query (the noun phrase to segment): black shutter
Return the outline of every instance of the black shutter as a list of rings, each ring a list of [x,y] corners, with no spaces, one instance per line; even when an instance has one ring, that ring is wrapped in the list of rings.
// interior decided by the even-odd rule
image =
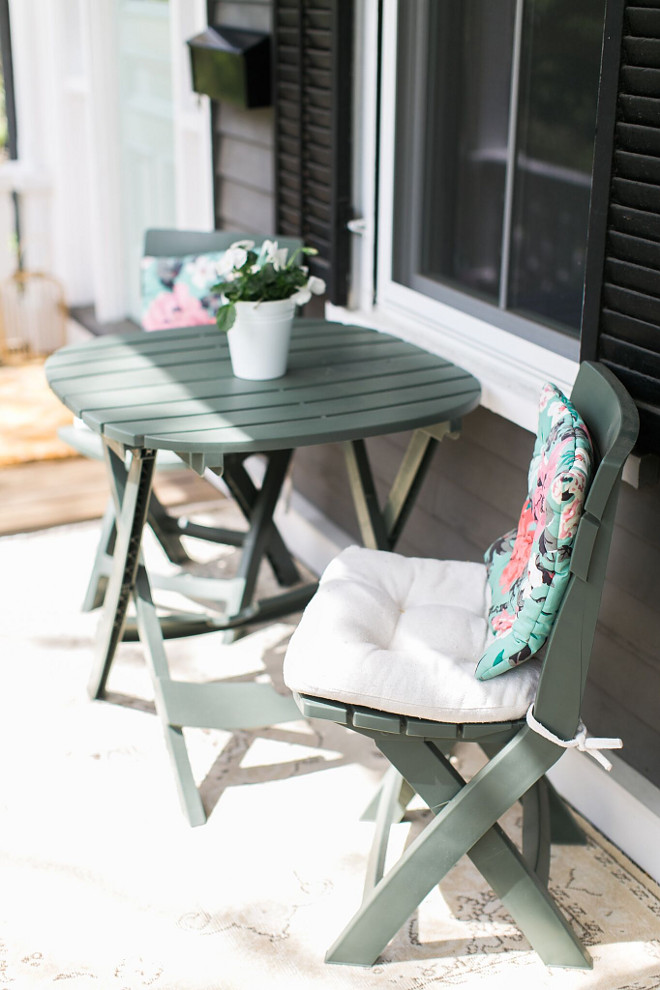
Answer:
[[[329,300],[338,305],[346,304],[350,261],[350,234],[346,225],[351,216],[351,117],[353,38],[353,0],[274,0],[276,228],[281,235],[302,237],[306,245],[316,248],[320,254],[310,263],[310,270],[326,280]]]
[[[583,328],[583,358],[599,358],[613,370],[629,390],[639,407],[642,427],[640,447],[660,451],[660,0],[613,0],[608,4],[610,20],[603,63],[596,148]]]

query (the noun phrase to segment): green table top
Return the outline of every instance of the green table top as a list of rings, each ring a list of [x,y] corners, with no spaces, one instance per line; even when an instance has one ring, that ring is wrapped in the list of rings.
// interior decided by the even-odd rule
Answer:
[[[263,382],[243,381],[232,376],[226,336],[211,325],[183,329],[111,335],[63,348],[47,359],[46,372],[50,386],[67,407],[97,433],[132,448],[163,449],[190,454],[218,455],[281,449],[388,434],[457,419],[479,405],[480,385],[472,375],[440,357],[378,331],[319,320],[294,320],[288,373],[281,379]]]

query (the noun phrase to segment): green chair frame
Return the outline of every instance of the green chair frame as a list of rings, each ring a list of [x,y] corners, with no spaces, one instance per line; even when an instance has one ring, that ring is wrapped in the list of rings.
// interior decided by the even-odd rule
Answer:
[[[596,451],[597,469],[589,490],[571,558],[571,577],[547,646],[532,715],[548,732],[541,736],[526,719],[505,723],[451,724],[413,718],[299,694],[297,700],[303,715],[333,720],[373,739],[393,767],[381,788],[374,842],[369,862],[363,904],[327,953],[326,962],[371,965],[429,892],[466,853],[502,901],[546,966],[590,968],[591,959],[548,891],[551,842],[579,843],[580,829],[544,775],[564,752],[563,742],[576,736],[608,559],[623,466],[638,434],[638,411],[622,385],[605,366],[593,363],[581,364],[571,399],[588,425]],[[386,875],[382,875],[390,826],[399,818],[413,794],[418,793],[434,814],[428,825]],[[488,758],[486,765],[467,783],[448,759],[456,740],[476,742]],[[523,850],[519,852],[497,821],[517,800],[523,803]]]

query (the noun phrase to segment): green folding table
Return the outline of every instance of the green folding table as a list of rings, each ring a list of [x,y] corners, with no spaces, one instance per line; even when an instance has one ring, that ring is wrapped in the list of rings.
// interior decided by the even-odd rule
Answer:
[[[289,575],[294,565],[275,528],[273,515],[293,452],[297,447],[337,442],[344,446],[349,479],[364,546],[392,550],[412,507],[438,440],[459,430],[461,417],[478,406],[481,391],[477,379],[443,358],[373,329],[302,318],[294,323],[288,372],[284,378],[263,382],[244,381],[232,376],[226,338],[213,326],[107,336],[61,349],[46,364],[47,381],[64,404],[102,438],[117,519],[90,689],[92,697],[102,697],[117,645],[128,636],[127,607],[133,597],[138,635],[151,662],[157,709],[163,723],[184,808],[192,824],[201,824],[207,818],[189,764],[182,731],[183,726],[229,729],[259,727],[300,717],[293,699],[262,683],[193,684],[170,679],[163,639],[241,627],[293,613],[305,606],[317,586],[305,584],[255,602],[257,572],[266,552]],[[143,528],[147,522],[156,453],[171,450],[200,474],[209,468],[220,474],[228,468],[240,484],[234,491],[249,522],[237,576],[229,581],[183,574],[164,584],[197,601],[224,602],[224,610],[161,614],[152,603],[152,579],[144,567],[140,550]],[[366,438],[412,430],[409,444],[385,504],[380,505],[365,443]],[[262,454],[266,470],[260,487],[252,483],[241,463],[249,454]]]

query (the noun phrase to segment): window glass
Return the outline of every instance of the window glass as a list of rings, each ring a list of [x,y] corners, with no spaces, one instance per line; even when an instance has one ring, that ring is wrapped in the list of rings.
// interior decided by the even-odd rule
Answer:
[[[421,254],[421,271],[427,276],[468,288],[494,301],[498,301],[505,186],[505,170],[509,114],[509,93],[512,55],[513,1],[494,4],[488,0],[465,0],[460,4],[439,4],[430,10],[428,87],[428,120],[424,188],[429,220]]]
[[[526,0],[519,95],[517,155],[515,164],[512,253],[508,302],[511,308],[577,329],[580,323],[590,192],[604,6],[602,0]]]
[[[393,274],[395,280],[441,300],[448,291],[454,305],[456,292],[511,314],[577,335],[580,323],[593,148],[605,0],[422,0],[399,2]]]

